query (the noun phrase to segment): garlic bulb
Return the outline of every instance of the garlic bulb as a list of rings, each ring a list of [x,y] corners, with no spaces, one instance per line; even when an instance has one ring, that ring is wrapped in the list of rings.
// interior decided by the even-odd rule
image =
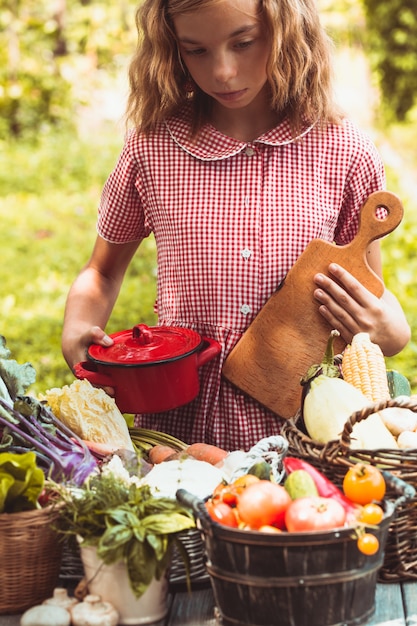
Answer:
[[[20,626],[70,626],[71,622],[71,617],[69,611],[59,606],[47,605],[37,605],[27,610],[22,616],[20,622]]]
[[[117,626],[119,619],[119,614],[112,604],[109,602],[102,601],[100,596],[91,594],[90,594],[85,597],[84,601],[79,603],[72,608],[71,612],[72,622],[73,626]]]
[[[42,604],[45,605],[58,606],[65,609],[69,610],[73,605],[78,604],[78,600],[74,597],[70,597],[66,588],[58,587],[54,589],[52,597],[45,600]]]

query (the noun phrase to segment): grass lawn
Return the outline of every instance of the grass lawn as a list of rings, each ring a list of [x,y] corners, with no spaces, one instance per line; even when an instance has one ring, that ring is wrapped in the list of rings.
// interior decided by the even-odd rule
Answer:
[[[65,301],[70,285],[90,254],[95,237],[96,208],[103,183],[113,164],[120,147],[120,140],[108,133],[93,144],[84,144],[70,137],[45,139],[40,146],[9,145],[0,150],[0,243],[1,251],[0,278],[0,334],[4,335],[13,358],[20,362],[31,361],[37,372],[37,383],[31,388],[34,393],[72,382],[73,377],[61,355],[60,339]],[[150,239],[142,247],[131,266],[108,328],[109,332],[127,328],[138,322],[154,323],[153,306],[155,291],[155,243]]]
[[[2,145],[0,151],[0,240],[1,254],[0,275],[0,334],[5,336],[13,357],[19,362],[31,361],[37,372],[37,381],[31,390],[36,393],[71,382],[73,378],[61,355],[60,338],[65,300],[71,283],[89,256],[95,236],[96,209],[102,186],[113,165],[123,141],[113,128],[105,128],[86,143],[70,136],[45,138],[38,146],[15,144]],[[382,243],[385,282],[402,303],[413,329],[413,339],[400,355],[387,360],[387,365],[404,373],[417,391],[417,260],[415,254],[417,227],[417,194],[415,173],[417,169],[417,124],[376,133],[375,140],[387,163],[388,189],[398,194],[403,201],[406,211],[402,224]],[[131,265],[108,327],[109,332],[129,328],[139,322],[154,324],[153,304],[155,297],[155,248],[153,238],[145,242]]]

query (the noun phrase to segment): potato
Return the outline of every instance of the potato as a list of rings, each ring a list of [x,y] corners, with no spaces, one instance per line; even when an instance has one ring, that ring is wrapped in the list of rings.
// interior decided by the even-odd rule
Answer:
[[[380,411],[379,413],[385,425],[396,438],[404,431],[413,431],[417,429],[417,414],[409,409],[398,407],[394,407],[392,408],[387,408]]]
[[[397,441],[399,448],[404,449],[417,449],[417,432],[411,431],[403,431],[398,437]]]

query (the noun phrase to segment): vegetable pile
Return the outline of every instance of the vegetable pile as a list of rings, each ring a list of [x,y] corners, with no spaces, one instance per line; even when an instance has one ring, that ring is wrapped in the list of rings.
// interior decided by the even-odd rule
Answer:
[[[368,528],[378,525],[384,517],[384,507],[383,500],[386,489],[385,479],[381,471],[375,466],[359,463],[348,470],[343,481],[343,489],[340,489],[310,463],[287,455],[283,460],[286,476],[282,485],[267,479],[262,479],[253,474],[242,475],[230,483],[224,482],[220,483],[205,504],[208,513],[213,521],[235,529],[270,533],[328,531],[340,528],[351,528],[357,539],[358,549],[365,554],[372,555],[379,550],[379,540]]]
[[[395,398],[399,405],[395,407],[385,408],[368,416],[365,420],[354,424],[351,437],[350,448],[355,449],[365,449],[369,450],[382,449],[417,448],[417,397],[411,397],[410,385],[408,381],[401,373],[391,370],[387,371],[383,354],[378,345],[373,343],[367,333],[357,333],[342,354],[335,357],[333,351],[333,340],[339,333],[333,329],[330,335],[326,351],[322,363],[312,366],[301,381],[303,386],[302,401],[302,417],[306,431],[311,438],[321,444],[340,439],[343,428],[351,415],[373,404]],[[416,401],[416,411],[400,406],[402,399]]]
[[[365,526],[378,524],[384,515],[385,482],[377,467],[362,464],[348,471],[342,489],[335,486],[311,464],[287,455],[288,443],[281,435],[260,440],[249,452],[238,450],[230,452],[206,443],[186,444],[167,434],[136,428],[128,428],[113,399],[86,381],[74,381],[73,385],[47,391],[39,400],[25,394],[35,379],[35,371],[28,362],[21,366],[11,359],[4,337],[0,337],[0,451],[0,474],[6,466],[7,479],[1,480],[0,509],[11,511],[38,506],[45,481],[65,503],[67,531],[81,536],[99,546],[99,555],[105,560],[121,554],[130,540],[136,545],[138,536],[145,537],[142,517],[132,517],[132,505],[137,514],[139,500],[144,505],[148,500],[159,516],[157,522],[163,536],[180,531],[178,526],[173,530],[171,513],[180,514],[181,528],[191,527],[189,517],[182,518],[175,500],[176,491],[182,488],[206,500],[206,507],[213,520],[233,528],[266,532],[306,532],[351,527],[360,542],[371,533],[365,531]],[[387,371],[383,370],[377,388],[373,384],[376,358],[381,369],[381,356],[363,332],[354,338],[342,361],[338,362],[333,353],[333,340],[337,333],[332,331],[322,364],[311,367],[303,381],[303,420],[310,436],[324,442],[339,437],[345,423],[351,413],[370,403],[370,394],[389,393]],[[365,448],[398,446],[395,435],[382,412],[354,426],[352,446]],[[141,482],[122,486],[113,475],[111,486],[107,482],[105,469],[115,458],[119,459],[125,472]],[[405,382],[398,377],[391,381],[394,392]],[[374,544],[372,548],[359,547],[371,553],[379,548]],[[359,367],[362,379],[354,375]],[[114,496],[124,496],[116,503]]]
[[[0,427],[1,431],[0,450],[18,454],[31,451],[36,455],[37,466],[43,469],[44,474],[58,481],[70,480],[77,484],[82,484],[90,473],[95,471],[97,462],[84,442],[55,416],[50,409],[35,398],[25,394],[28,386],[33,383],[36,377],[35,371],[31,364],[27,363],[20,365],[10,357],[11,353],[6,346],[6,339],[0,335]]]

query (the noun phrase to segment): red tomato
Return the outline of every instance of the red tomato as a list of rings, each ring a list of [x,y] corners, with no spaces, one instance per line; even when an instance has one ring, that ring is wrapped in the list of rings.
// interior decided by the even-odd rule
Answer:
[[[345,524],[346,512],[343,507],[338,501],[331,498],[326,498],[318,496],[312,496],[297,499],[291,502],[286,511],[285,518],[286,529],[290,532],[301,532],[327,530],[341,527]]]
[[[232,484],[221,484],[216,487],[213,493],[213,499],[219,499],[233,507],[236,505],[238,495],[251,484],[259,481],[260,479],[253,475],[247,474],[239,477]]]
[[[291,502],[291,498],[285,488],[281,485],[265,480],[260,480],[247,486],[238,496],[236,505],[239,517],[241,521],[249,526],[253,529],[257,529],[263,526],[275,526],[283,528],[283,524],[284,512]]]
[[[226,502],[209,500],[206,503],[206,508],[211,518],[215,521],[223,525],[231,527],[237,527],[238,525],[237,518],[232,507],[225,503]]]
[[[216,502],[224,502],[230,506],[236,506],[236,493],[232,485],[226,484],[228,485],[222,484],[217,486],[213,492],[212,499]]]
[[[368,464],[358,463],[349,469],[346,474],[343,481],[343,490],[345,494],[349,499],[358,504],[364,505],[374,501],[380,501],[384,499],[386,488],[385,480],[381,472],[377,467]]]

